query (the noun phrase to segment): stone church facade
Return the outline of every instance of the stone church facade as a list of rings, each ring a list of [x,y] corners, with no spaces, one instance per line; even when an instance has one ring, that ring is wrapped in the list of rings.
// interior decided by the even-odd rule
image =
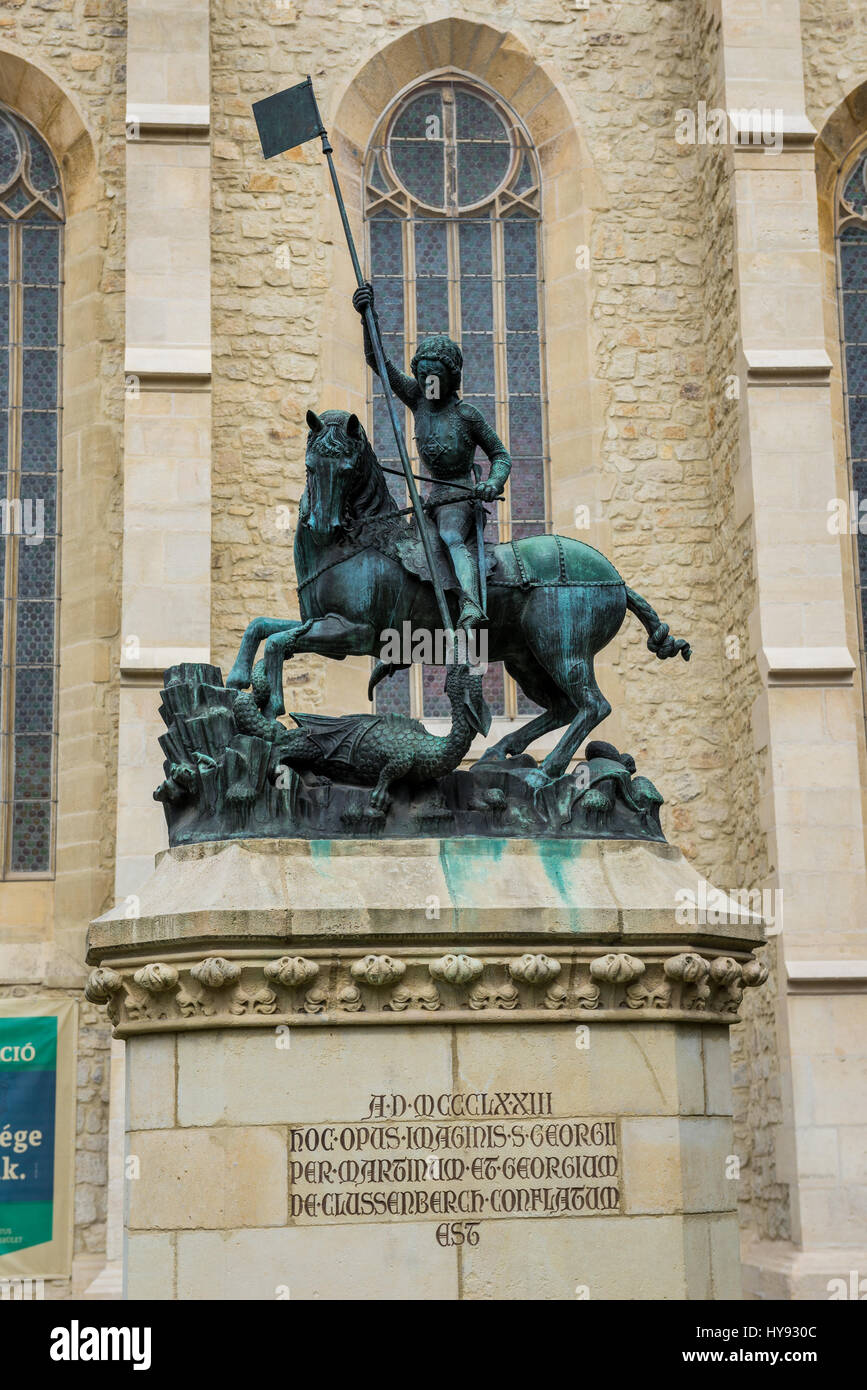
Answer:
[[[160,777],[158,697],[163,669],[178,661],[214,661],[227,671],[249,618],[295,612],[291,522],[303,489],[307,409],[354,409],[388,459],[380,402],[363,362],[351,267],[317,142],[265,163],[250,103],[312,74],[364,262],[373,274],[391,353],[409,361],[419,332],[449,329],[464,345],[467,393],[494,419],[516,462],[498,522],[503,539],[547,528],[595,544],[696,650],[689,668],[661,670],[629,624],[598,663],[599,684],[615,710],[602,729],[665,793],[664,830],[712,884],[762,903],[771,920],[766,989],[750,991],[734,1035],[735,1159],[746,1295],[767,1298],[827,1297],[828,1281],[867,1267],[865,741],[863,588],[867,580],[859,498],[867,457],[867,1],[535,0],[500,4],[349,0],[1,0],[0,22],[0,234],[4,239],[6,499],[57,498],[38,547],[5,525],[2,729],[3,882],[0,886],[0,996],[71,996],[79,1002],[74,1264],[49,1295],[114,1293],[122,1193],[123,1048],[83,993],[86,925],[117,900],[130,911],[166,835],[153,790]],[[365,708],[369,661],[297,657],[285,671],[290,707],[334,713]],[[529,712],[506,676],[491,672],[492,740]],[[443,711],[417,672],[382,697],[435,722]]]

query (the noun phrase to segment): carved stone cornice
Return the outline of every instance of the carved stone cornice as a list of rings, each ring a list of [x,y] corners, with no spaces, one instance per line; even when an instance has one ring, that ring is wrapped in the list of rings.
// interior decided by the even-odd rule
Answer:
[[[382,844],[371,841],[236,840],[183,846],[165,851],[139,894],[91,924],[88,999],[106,1004],[118,1036],[212,1028],[295,1027],[453,1023],[671,1021],[733,1023],[746,985],[762,983],[764,968],[750,958],[762,941],[762,919],[710,888],[674,847],[648,842],[587,841],[578,845],[516,840],[491,841],[419,839]],[[684,899],[697,908],[685,923]]]
[[[90,974],[85,993],[89,1001],[105,1005],[118,1037],[209,1028],[460,1023],[646,1021],[730,1024],[736,1021],[744,989],[764,982],[768,968],[746,954],[705,957],[699,951],[633,947],[629,953],[586,947],[537,953],[522,946],[443,952],[438,945],[389,951],[311,948],[302,955],[281,956],[245,949],[203,956],[169,950],[161,959],[121,958],[107,960]]]

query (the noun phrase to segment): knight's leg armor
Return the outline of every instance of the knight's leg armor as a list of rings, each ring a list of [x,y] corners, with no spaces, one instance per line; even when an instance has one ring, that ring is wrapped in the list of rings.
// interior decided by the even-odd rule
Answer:
[[[476,627],[487,618],[480,606],[480,582],[477,563],[467,542],[468,536],[472,534],[475,523],[475,513],[471,503],[462,502],[440,508],[437,515],[437,523],[440,534],[449,552],[457,581],[461,589],[461,608],[457,626],[467,629]]]
[[[480,606],[480,589],[478,571],[467,545],[461,542],[451,544],[447,543],[457,579],[462,589],[462,606],[458,621],[458,627],[474,627],[485,618]]]

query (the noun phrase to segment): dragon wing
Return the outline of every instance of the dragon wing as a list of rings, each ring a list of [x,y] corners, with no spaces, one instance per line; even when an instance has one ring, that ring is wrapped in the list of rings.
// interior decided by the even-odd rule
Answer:
[[[320,751],[324,760],[339,762],[352,767],[355,760],[354,756],[362,738],[372,727],[381,722],[384,716],[372,714],[361,714],[341,716],[327,716],[308,713],[292,712],[290,716],[294,721],[312,740]]]

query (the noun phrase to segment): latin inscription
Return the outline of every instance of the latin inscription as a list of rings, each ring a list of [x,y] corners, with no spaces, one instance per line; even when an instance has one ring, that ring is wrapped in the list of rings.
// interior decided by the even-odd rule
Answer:
[[[477,1223],[489,1218],[542,1217],[614,1214],[620,1209],[620,1178],[616,1122],[611,1118],[554,1118],[551,1092],[501,1092],[415,1096],[373,1095],[364,1120],[292,1127],[290,1131],[290,1203],[292,1220],[298,1224],[416,1220],[440,1221],[436,1237],[440,1244],[478,1243]]]

